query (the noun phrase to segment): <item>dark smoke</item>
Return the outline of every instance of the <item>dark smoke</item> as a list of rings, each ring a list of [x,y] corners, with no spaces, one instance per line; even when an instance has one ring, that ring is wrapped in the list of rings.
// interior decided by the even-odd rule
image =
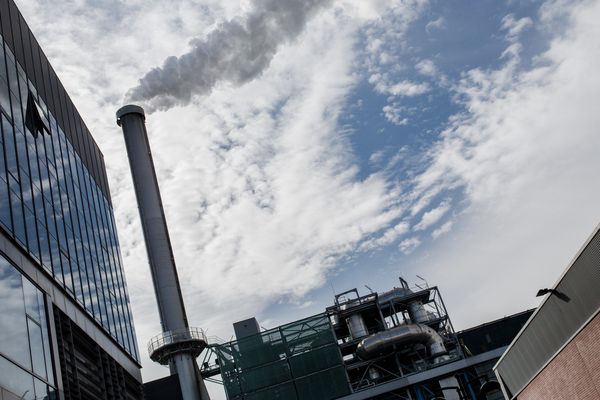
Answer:
[[[207,95],[218,82],[223,81],[239,85],[249,82],[261,74],[269,65],[280,45],[292,41],[303,31],[308,20],[332,0],[253,0],[253,10],[245,16],[231,20],[220,25],[204,39],[196,39],[192,41],[192,49],[179,57],[172,56],[167,58],[161,67],[154,68],[139,80],[139,85],[129,90],[126,96],[130,101],[143,103],[149,111],[157,110],[165,110],[175,106],[188,104],[194,95]]]

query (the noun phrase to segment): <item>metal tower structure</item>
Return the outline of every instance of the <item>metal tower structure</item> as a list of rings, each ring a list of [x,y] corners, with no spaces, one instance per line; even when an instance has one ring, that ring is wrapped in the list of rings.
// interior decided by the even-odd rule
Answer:
[[[183,300],[156,175],[145,125],[145,114],[143,109],[136,105],[127,105],[116,111],[117,123],[123,131],[139,209],[148,256],[163,332],[151,340],[148,347],[151,359],[164,365],[169,365],[171,374],[177,374],[183,398],[187,400],[208,400],[209,396],[195,360],[208,343],[202,330],[189,327]]]

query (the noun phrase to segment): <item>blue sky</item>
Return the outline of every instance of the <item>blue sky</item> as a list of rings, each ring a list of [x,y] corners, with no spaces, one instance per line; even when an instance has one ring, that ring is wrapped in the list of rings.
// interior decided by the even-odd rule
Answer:
[[[430,285],[439,285],[456,327],[464,328],[535,306],[537,289],[551,285],[600,220],[600,186],[595,184],[600,167],[597,101],[600,79],[596,71],[600,56],[600,2],[588,0],[471,1],[401,0],[216,0],[144,1],[144,6],[111,0],[70,2],[59,1],[50,9],[40,0],[18,0],[18,4],[105,154],[140,348],[160,330],[123,141],[113,115],[128,96],[149,110],[147,123],[186,303],[192,323],[226,339],[232,334],[231,322],[255,315],[266,328],[321,311],[334,299],[332,293],[366,285],[376,290],[388,290],[400,275],[417,284],[423,276]],[[143,357],[145,380],[168,374]]]

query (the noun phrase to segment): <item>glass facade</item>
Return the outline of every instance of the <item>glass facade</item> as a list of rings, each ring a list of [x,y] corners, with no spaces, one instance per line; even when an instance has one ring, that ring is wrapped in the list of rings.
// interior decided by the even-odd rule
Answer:
[[[42,99],[32,81],[2,38],[0,39],[0,226],[47,271],[62,288],[78,303],[135,359],[139,358],[123,271],[112,206],[52,113]],[[36,109],[34,122],[43,122],[32,126],[32,106]]]
[[[56,390],[54,372],[52,366],[46,305],[44,295],[0,254],[0,322],[0,385],[3,389],[8,390],[23,400],[33,400],[54,399]]]

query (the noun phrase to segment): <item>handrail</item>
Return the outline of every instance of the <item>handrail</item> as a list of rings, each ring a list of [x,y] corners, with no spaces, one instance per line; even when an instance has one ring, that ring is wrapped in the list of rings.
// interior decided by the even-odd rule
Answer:
[[[190,328],[184,328],[176,330],[164,332],[150,339],[148,346],[148,351],[151,356],[156,350],[166,346],[177,343],[202,341],[208,344],[208,340],[203,330],[199,328],[192,327]]]

